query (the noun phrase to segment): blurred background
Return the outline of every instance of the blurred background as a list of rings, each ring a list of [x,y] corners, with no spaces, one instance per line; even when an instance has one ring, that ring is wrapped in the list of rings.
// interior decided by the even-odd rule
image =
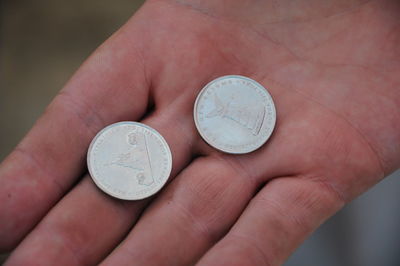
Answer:
[[[142,0],[37,0],[33,1],[23,0],[0,0],[0,162],[26,133],[51,100],[90,53],[124,23],[142,3]],[[397,250],[400,246],[400,184],[399,173],[395,173],[346,207],[318,229],[286,262],[286,266],[332,265],[353,266],[400,266],[400,254]],[[0,257],[0,264],[8,255],[3,253]]]

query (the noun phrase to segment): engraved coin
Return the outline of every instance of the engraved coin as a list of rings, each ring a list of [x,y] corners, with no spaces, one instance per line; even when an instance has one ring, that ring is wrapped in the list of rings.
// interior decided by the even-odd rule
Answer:
[[[93,180],[98,187],[108,194],[117,198],[127,200],[138,200],[151,196],[160,190],[164,185],[168,179],[171,171],[172,163],[172,156],[168,145],[164,138],[154,129],[146,125],[135,122],[120,122],[108,126],[99,132],[95,137],[89,147],[87,158],[88,169]]]
[[[246,77],[234,75],[220,77],[212,81],[201,90],[196,100],[194,108],[194,118],[196,126],[201,136],[208,144],[217,149],[227,153],[238,154],[249,153],[259,148],[268,140],[272,133],[275,126],[276,118],[276,110],[271,96],[265,88],[254,80]]]

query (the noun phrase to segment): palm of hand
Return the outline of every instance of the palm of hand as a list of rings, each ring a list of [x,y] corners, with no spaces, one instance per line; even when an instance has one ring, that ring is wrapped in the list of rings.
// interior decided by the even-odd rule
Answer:
[[[393,123],[399,119],[397,86],[399,78],[398,19],[390,15],[389,5],[369,4],[352,8],[340,14],[314,14],[261,23],[252,17],[218,14],[218,9],[166,2],[153,1],[149,3],[126,25],[98,50],[83,66],[49,107],[45,115],[0,168],[1,187],[0,238],[3,249],[13,245],[32,230],[10,258],[9,263],[21,264],[34,256],[37,261],[90,264],[105,259],[104,264],[187,264],[202,258],[200,263],[220,265],[269,264],[274,265],[282,262],[307,235],[345,203],[365,190],[398,166],[395,145],[399,145],[399,131]],[[151,203],[139,219],[140,213],[148,202],[122,202],[108,197],[101,193],[86,176],[50,210],[80,175],[87,146],[95,133],[105,125],[122,120],[141,120],[158,130],[169,142],[173,155],[173,180]],[[263,148],[246,155],[234,156],[218,153],[201,140],[195,129],[192,114],[194,100],[202,86],[212,79],[225,74],[241,74],[257,80],[269,89],[277,106],[278,123],[271,139]]]

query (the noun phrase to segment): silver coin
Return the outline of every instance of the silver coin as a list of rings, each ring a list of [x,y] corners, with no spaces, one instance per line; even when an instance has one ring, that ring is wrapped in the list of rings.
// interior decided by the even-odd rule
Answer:
[[[146,125],[135,122],[120,122],[108,126],[99,132],[95,137],[89,147],[87,158],[88,169],[93,180],[98,187],[108,194],[117,198],[127,200],[138,200],[151,196],[160,190],[164,185],[168,179],[172,168],[172,156],[168,145],[164,138],[154,129]]]
[[[254,80],[246,77],[234,75],[220,77],[212,81],[201,90],[196,100],[194,108],[194,118],[196,126],[201,136],[208,144],[217,149],[227,153],[238,154],[249,153],[259,148],[268,140],[272,133],[276,122],[276,110],[271,96],[265,88]]]

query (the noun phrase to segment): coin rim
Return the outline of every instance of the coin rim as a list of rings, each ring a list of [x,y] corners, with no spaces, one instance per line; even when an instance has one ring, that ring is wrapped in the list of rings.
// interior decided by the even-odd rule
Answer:
[[[245,154],[250,153],[258,149],[264,145],[270,138],[275,128],[277,117],[275,104],[272,96],[269,92],[263,85],[256,81],[250,78],[244,76],[238,75],[226,75],[217,78],[213,80],[206,84],[198,94],[197,98],[196,98],[193,110],[193,115],[195,124],[198,132],[202,138],[207,144],[216,149],[225,153],[232,154]],[[263,89],[270,98],[272,106],[274,119],[273,120],[272,129],[269,135],[257,146],[253,149],[251,149],[244,151],[238,151],[226,150],[211,143],[207,139],[207,138],[200,129],[200,125],[198,123],[198,116],[196,112],[199,100],[206,90],[213,84],[219,81],[228,78],[234,78],[243,79],[255,83],[259,87]]]
[[[145,124],[139,122],[129,121],[122,121],[120,122],[114,123],[107,126],[98,132],[91,142],[88,149],[87,156],[87,161],[88,171],[93,181],[97,186],[99,188],[105,193],[116,198],[124,200],[139,200],[147,198],[152,196],[160,191],[165,185],[169,179],[172,169],[172,154],[169,146],[167,142],[164,138],[158,131],[151,127]],[[169,162],[167,173],[167,177],[163,182],[159,184],[161,185],[150,194],[139,197],[124,197],[108,190],[102,184],[95,176],[91,169],[92,167],[90,160],[92,156],[91,153],[93,146],[97,140],[103,133],[111,128],[115,127],[121,125],[134,125],[146,128],[152,132],[160,138],[162,142],[165,146],[167,151],[167,155]]]

